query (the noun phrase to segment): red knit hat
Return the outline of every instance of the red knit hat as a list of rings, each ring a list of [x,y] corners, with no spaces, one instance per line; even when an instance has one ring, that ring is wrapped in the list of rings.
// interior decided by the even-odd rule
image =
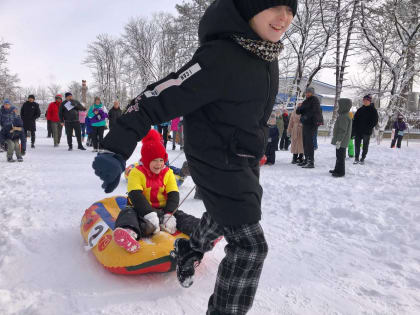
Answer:
[[[149,169],[151,161],[155,159],[160,158],[164,159],[165,164],[168,160],[168,155],[163,145],[161,140],[162,138],[161,134],[156,131],[157,130],[152,129],[142,140],[141,157],[141,161],[146,168]]]

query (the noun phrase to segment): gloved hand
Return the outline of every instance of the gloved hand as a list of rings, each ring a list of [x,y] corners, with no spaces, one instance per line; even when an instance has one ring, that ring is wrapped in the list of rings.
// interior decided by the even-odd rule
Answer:
[[[336,144],[336,148],[337,150],[341,148],[341,141],[337,141]]]
[[[120,179],[120,175],[125,169],[125,161],[121,155],[110,152],[104,153],[99,153],[95,158],[92,164],[93,169],[95,170],[95,174],[103,181],[102,187],[105,191],[105,193],[109,193],[113,191],[118,186]]]
[[[161,229],[162,230],[169,233],[169,234],[173,234],[177,231],[176,224],[176,219],[173,215],[169,214],[165,214],[163,217],[163,221],[162,219],[163,224],[160,225]]]
[[[154,234],[158,233],[160,231],[159,220],[158,216],[156,212],[151,212],[143,217],[147,220],[153,225],[155,229],[153,233]]]
[[[97,117],[98,120],[101,120],[101,115],[98,114]]]

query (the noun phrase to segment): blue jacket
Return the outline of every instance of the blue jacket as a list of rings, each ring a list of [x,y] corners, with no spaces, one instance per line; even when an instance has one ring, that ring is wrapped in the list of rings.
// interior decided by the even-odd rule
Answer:
[[[16,108],[16,107],[12,105],[9,109],[7,109],[3,106],[1,107],[0,112],[0,126],[3,127],[4,127],[13,123],[13,119],[17,116],[15,112]]]
[[[3,127],[0,132],[0,142],[1,146],[6,140],[13,140],[20,139],[21,143],[21,147],[22,151],[26,151],[26,137],[25,132],[23,128],[23,123],[22,119],[18,116],[16,116],[13,121],[13,122]],[[14,127],[20,127],[21,129],[20,131],[16,130],[12,132],[13,128]]]

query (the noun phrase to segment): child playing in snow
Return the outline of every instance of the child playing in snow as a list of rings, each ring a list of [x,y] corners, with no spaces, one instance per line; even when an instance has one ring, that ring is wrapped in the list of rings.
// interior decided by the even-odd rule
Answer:
[[[225,250],[226,255],[219,265],[215,289],[209,300],[207,314],[246,314],[252,306],[268,248],[261,225],[261,203],[263,190],[259,182],[259,162],[265,151],[268,137],[267,122],[272,111],[279,85],[278,57],[283,49],[280,39],[290,25],[297,10],[297,0],[215,0],[208,8],[200,21],[198,36],[201,44],[191,60],[178,71],[151,85],[131,102],[128,108],[105,138],[103,144],[107,152],[98,155],[92,165],[96,173],[101,179],[106,193],[112,192],[117,187],[127,159],[131,156],[138,142],[148,133],[150,126],[160,124],[180,116],[184,116],[185,145],[184,149],[191,175],[201,194],[206,211],[189,239],[177,239],[174,244],[176,259],[178,280],[183,287],[191,287],[196,267],[206,253],[214,248],[214,241],[223,235],[227,243]]]
[[[352,131],[352,121],[349,115],[349,112],[352,106],[352,101],[349,99],[343,98],[338,100],[338,116],[334,126],[332,142],[331,143],[336,146],[336,164],[334,169],[329,171],[333,177],[341,177],[345,176],[345,163],[346,151]]]
[[[172,212],[177,209],[179,202],[179,195],[178,188],[173,171],[164,164],[168,161],[168,156],[164,147],[161,141],[161,136],[156,130],[151,130],[146,137],[142,140],[143,144],[141,151],[141,159],[142,165],[138,165],[130,171],[127,187],[129,206],[119,214],[115,224],[114,237],[116,243],[131,253],[138,251],[139,247],[138,240],[142,237],[147,237],[162,230],[171,234],[175,233],[177,229],[187,234],[191,234],[194,227],[199,224],[199,219],[186,214],[179,210],[172,216]]]
[[[13,152],[15,152],[16,156],[18,162],[23,162],[22,153],[26,151],[26,136],[23,127],[23,122],[19,115],[13,118],[13,122],[4,126],[1,130],[0,135],[0,144],[2,147],[6,141],[7,145],[7,162],[16,162],[13,158]]]
[[[394,137],[391,142],[391,148],[395,148],[395,144],[397,143],[397,148],[399,149],[401,148],[401,144],[404,134],[404,132],[407,128],[405,123],[403,119],[403,115],[399,114],[396,121],[395,121],[393,125],[394,133]]]

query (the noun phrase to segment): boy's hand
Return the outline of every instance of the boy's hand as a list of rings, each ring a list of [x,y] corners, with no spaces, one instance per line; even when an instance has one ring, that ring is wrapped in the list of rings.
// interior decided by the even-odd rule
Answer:
[[[110,152],[104,153],[99,153],[95,158],[92,164],[93,169],[95,170],[95,174],[103,181],[102,187],[106,193],[112,192],[118,186],[120,179],[120,175],[125,169],[125,160],[118,154]]]
[[[147,220],[153,225],[155,229],[153,233],[154,234],[158,233],[160,231],[159,220],[158,216],[156,212],[151,212],[143,217]]]
[[[176,219],[173,215],[169,214],[165,214],[163,218],[163,224],[161,225],[161,229],[164,231],[170,233],[168,234],[173,234],[177,231],[176,224]]]

